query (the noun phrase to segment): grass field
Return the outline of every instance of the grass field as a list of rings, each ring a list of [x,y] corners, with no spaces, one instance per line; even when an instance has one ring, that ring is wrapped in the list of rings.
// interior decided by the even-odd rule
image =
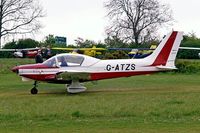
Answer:
[[[67,94],[63,85],[58,85],[42,83],[39,86],[39,95],[31,95],[29,91],[32,87],[32,82],[21,82],[21,79],[15,74],[8,71],[11,65],[17,63],[12,59],[6,61],[5,60],[1,67],[7,71],[0,74],[0,132],[5,133],[15,132],[24,133],[30,132],[41,133],[45,132],[52,133],[57,132],[62,133],[71,132],[92,133],[96,132],[105,133],[109,132],[116,133],[126,132],[147,133],[169,133],[174,132],[189,133],[195,133],[200,131],[200,74],[186,74],[162,73],[149,76],[138,76],[127,78],[116,79],[100,81],[95,85],[91,83],[86,83],[88,90],[84,93],[73,95]]]

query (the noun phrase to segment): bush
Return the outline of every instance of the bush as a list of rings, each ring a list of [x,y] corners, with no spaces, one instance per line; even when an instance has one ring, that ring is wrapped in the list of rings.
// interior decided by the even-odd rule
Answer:
[[[175,72],[180,73],[200,73],[200,60],[178,60],[176,64],[177,69],[178,68]]]
[[[198,38],[193,34],[189,35],[187,35],[183,36],[183,39],[181,43],[181,47],[193,47],[200,48],[200,39]],[[179,50],[177,57],[177,58],[182,59],[198,59],[199,57],[198,58],[198,53],[200,53],[200,51],[198,50]]]
[[[13,52],[3,51],[1,51],[0,54],[0,58],[13,58],[14,57]]]
[[[124,51],[118,50],[120,51],[108,52],[106,53],[104,57],[104,59],[124,59],[129,58],[128,54]]]

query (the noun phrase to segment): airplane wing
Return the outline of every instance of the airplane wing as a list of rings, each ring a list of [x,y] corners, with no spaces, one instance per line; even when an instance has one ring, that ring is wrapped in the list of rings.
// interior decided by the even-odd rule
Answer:
[[[179,47],[179,49],[194,50],[200,50],[200,48],[192,47]]]
[[[140,50],[156,50],[152,48],[108,48],[108,50],[117,50],[128,51],[132,51],[133,49]]]
[[[54,47],[50,49],[57,50],[63,50],[72,51],[78,48],[64,48],[58,47]]]
[[[103,51],[107,49],[103,48],[98,48],[95,46],[91,47],[93,48],[80,48],[77,50],[85,51],[92,50],[99,51]]]
[[[107,50],[104,48],[98,48],[94,47],[96,48],[78,48],[78,50],[85,51],[89,50],[102,51]]]
[[[17,51],[17,49],[0,49],[0,51],[4,51],[13,52]]]
[[[90,73],[82,71],[75,71],[69,70],[71,71],[61,71],[56,74],[56,79],[59,80],[73,80],[71,79],[80,80],[89,80],[90,78]]]
[[[69,51],[78,50],[84,51],[91,50],[95,50],[100,51],[107,50],[104,48],[95,48],[97,47],[93,48],[64,48],[58,47],[54,47],[50,49],[59,50],[65,50]]]
[[[108,48],[108,50],[119,50],[126,51],[130,51],[134,48]]]
[[[12,52],[21,51],[27,51],[31,50],[29,51],[34,50],[39,50],[39,48],[26,48],[22,49],[0,49],[0,51],[8,51]]]
[[[36,48],[38,47],[34,48],[29,48],[19,49],[21,50],[28,51],[35,50],[39,50],[41,48]]]
[[[104,48],[99,48],[93,47],[91,48],[78,48],[78,50],[86,51],[89,50],[102,51],[107,50]]]

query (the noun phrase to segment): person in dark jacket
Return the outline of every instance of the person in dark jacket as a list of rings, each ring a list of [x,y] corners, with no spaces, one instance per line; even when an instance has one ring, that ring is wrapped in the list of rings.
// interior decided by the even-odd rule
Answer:
[[[50,46],[47,46],[47,48],[45,52],[45,55],[46,59],[50,59],[48,58],[52,57],[52,52]]]
[[[35,55],[35,59],[36,63],[43,63],[43,59],[41,54],[41,50],[38,50],[38,52],[36,56]]]

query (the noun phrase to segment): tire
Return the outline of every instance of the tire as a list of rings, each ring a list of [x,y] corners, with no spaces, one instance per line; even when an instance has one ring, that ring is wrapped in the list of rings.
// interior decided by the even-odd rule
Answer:
[[[31,89],[31,94],[33,94],[33,95],[38,93],[38,91],[35,87]]]

